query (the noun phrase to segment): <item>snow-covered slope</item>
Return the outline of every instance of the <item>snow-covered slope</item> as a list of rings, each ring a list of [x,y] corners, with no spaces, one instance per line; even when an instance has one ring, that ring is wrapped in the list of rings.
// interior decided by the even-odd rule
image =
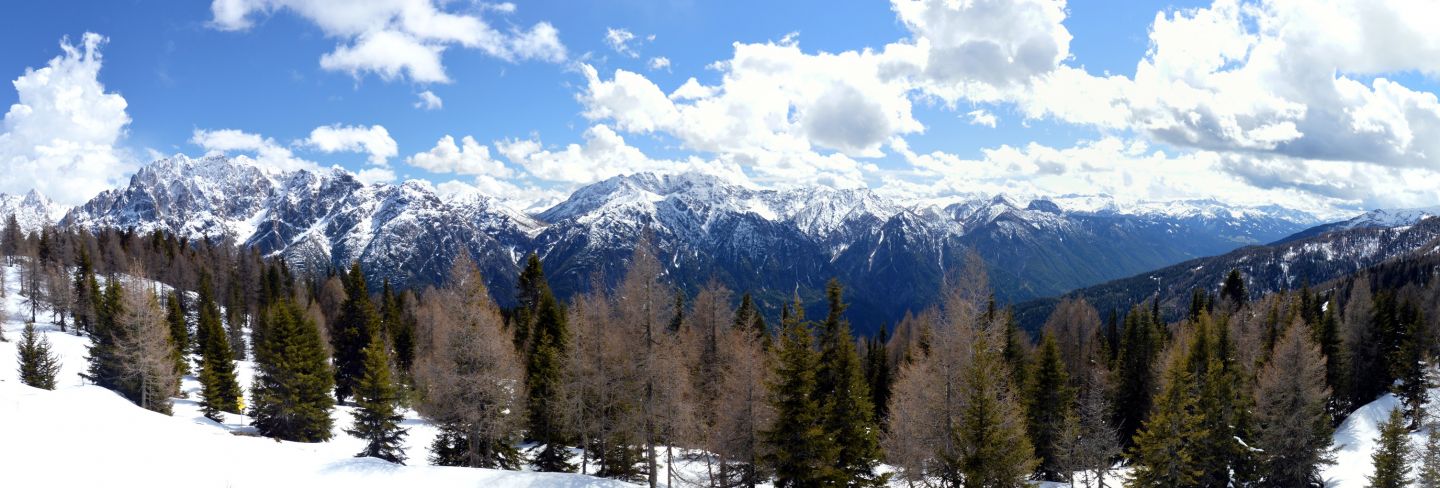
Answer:
[[[62,362],[55,392],[23,386],[18,380],[16,349],[24,325],[17,267],[0,267],[7,276],[5,298],[0,298],[1,324],[7,342],[0,342],[0,468],[0,486],[88,486],[225,487],[344,486],[357,488],[410,486],[445,487],[576,487],[597,488],[633,486],[625,483],[579,475],[426,466],[427,447],[439,431],[408,409],[404,425],[410,430],[404,446],[411,466],[399,466],[375,459],[354,457],[364,443],[342,431],[351,422],[350,407],[337,407],[332,413],[335,429],[332,441],[309,444],[277,441],[254,436],[247,417],[228,413],[223,424],[204,418],[196,401],[199,385],[194,375],[183,378],[182,389],[189,397],[175,400],[173,417],[139,408],[114,392],[81,382],[89,339],[64,332],[47,323],[36,325]],[[236,370],[242,385],[250,386],[254,368],[250,361],[239,361]]]

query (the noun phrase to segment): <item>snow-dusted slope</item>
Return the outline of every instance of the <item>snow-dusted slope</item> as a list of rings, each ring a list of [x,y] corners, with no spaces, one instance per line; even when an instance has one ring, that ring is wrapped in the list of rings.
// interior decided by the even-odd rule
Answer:
[[[1414,225],[1425,219],[1440,216],[1440,207],[1428,207],[1424,208],[1400,209],[1378,209],[1367,212],[1347,220],[1319,225],[1302,231],[1287,237],[1278,242],[1287,242],[1332,232],[1354,229],[1383,228],[1396,228]]]

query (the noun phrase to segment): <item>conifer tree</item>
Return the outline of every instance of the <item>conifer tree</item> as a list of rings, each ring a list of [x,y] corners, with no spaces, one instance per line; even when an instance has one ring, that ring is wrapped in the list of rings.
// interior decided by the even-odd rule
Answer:
[[[378,330],[372,333],[367,347],[363,349],[363,371],[354,388],[356,408],[352,413],[353,423],[347,433],[366,441],[366,446],[356,457],[373,457],[403,465],[406,457],[401,443],[409,430],[399,426],[404,417],[397,412],[398,396],[397,390],[391,379],[389,359],[384,342]]]
[[[353,262],[344,281],[346,298],[341,307],[341,313],[332,325],[331,339],[334,353],[335,383],[335,393],[337,401],[342,403],[349,398],[364,372],[365,364],[364,351],[373,336],[379,334],[379,317],[370,298],[364,274],[358,262]]]
[[[1227,276],[1222,285],[1220,293],[1220,298],[1230,303],[1232,307],[1241,307],[1248,303],[1249,296],[1246,287],[1244,279],[1238,269],[1232,269]]]
[[[19,378],[22,383],[32,387],[50,390],[54,390],[56,385],[55,378],[60,368],[58,357],[52,352],[50,343],[45,336],[38,334],[33,322],[25,324],[17,350],[17,355],[19,359]]]
[[[822,409],[822,423],[826,432],[838,449],[834,465],[844,483],[851,485],[875,484],[879,481],[874,474],[874,468],[879,464],[880,451],[869,389],[865,381],[848,322],[841,317],[847,306],[842,299],[843,289],[837,280],[832,279],[827,286],[829,313],[820,334],[820,353],[814,394]]]
[[[121,367],[118,346],[124,330],[118,326],[114,319],[118,312],[120,291],[118,281],[112,279],[104,291],[97,295],[94,304],[94,322],[91,327],[92,340],[87,352],[88,367],[84,377],[96,385],[107,389],[120,390]]]
[[[116,301],[107,305],[107,315],[113,316],[112,326],[121,333],[116,334],[116,346],[119,392],[143,408],[166,414],[171,414],[171,397],[179,394],[179,374],[174,360],[175,354],[164,315],[156,297],[144,283],[131,283],[121,287],[118,279],[112,278],[107,285],[107,303],[112,293],[116,295]]]
[[[974,346],[974,355],[963,373],[963,385],[968,396],[952,434],[959,449],[959,457],[955,462],[959,467],[963,486],[1013,488],[1028,486],[1027,479],[1037,466],[1033,448],[1026,434],[1023,403],[1015,394],[1002,356],[995,354],[988,340],[982,335]]]
[[[1338,304],[1332,299],[1325,307],[1315,327],[1315,343],[1320,347],[1320,352],[1325,359],[1325,376],[1326,384],[1332,393],[1327,401],[1327,410],[1333,419],[1338,419],[1350,412],[1344,393],[1349,389],[1345,384],[1347,379],[1345,350],[1342,342],[1337,314]]]
[[[875,409],[876,424],[884,425],[887,418],[887,409],[891,392],[893,377],[887,349],[887,344],[889,339],[887,327],[882,326],[877,337],[868,341],[865,360],[865,369],[866,379],[871,395],[871,402]]]
[[[261,435],[278,439],[299,442],[319,442],[331,439],[333,422],[330,413],[334,401],[330,394],[334,379],[316,326],[290,299],[282,299],[270,307],[266,333],[263,339],[255,344],[256,374],[252,391],[253,400],[250,412],[254,425]]]
[[[823,430],[821,406],[813,394],[816,389],[816,373],[818,362],[809,328],[803,321],[803,309],[799,307],[798,301],[794,310],[787,310],[776,360],[774,379],[770,384],[770,402],[776,414],[776,421],[762,434],[767,448],[764,459],[775,474],[775,486],[783,488],[816,486],[838,478],[834,465],[839,451]]]
[[[1420,470],[1415,481],[1419,488],[1440,488],[1440,425],[1433,421],[1427,426],[1425,446],[1420,458]]]
[[[436,465],[510,469],[519,469],[522,459],[516,447],[523,425],[525,391],[516,387],[524,382],[523,365],[510,337],[505,334],[503,320],[472,260],[463,253],[453,261],[445,287],[424,294],[418,312],[430,332],[421,346],[424,351],[415,365],[414,375],[421,398],[416,409],[440,426],[441,433],[431,445],[431,462]]]
[[[1190,389],[1194,379],[1193,373],[1184,366],[1186,359],[1180,359],[1170,366],[1163,390],[1155,400],[1154,409],[1135,438],[1135,447],[1130,451],[1133,464],[1130,486],[1144,487],[1197,486],[1205,469],[1197,455],[1195,440],[1204,436],[1202,418],[1197,412],[1197,402]]]
[[[1133,437],[1139,429],[1146,413],[1151,410],[1152,394],[1156,384],[1152,366],[1159,353],[1160,341],[1154,323],[1139,306],[1133,308],[1125,317],[1117,364],[1118,380],[1115,404],[1117,425],[1120,430],[1122,443],[1128,446],[1134,445]]]
[[[75,331],[77,336],[83,332],[94,333],[97,305],[101,294],[101,290],[94,272],[93,264],[87,251],[81,246],[78,253],[74,283],[75,310],[73,314],[76,327]]]
[[[1376,439],[1376,449],[1372,455],[1374,470],[1368,480],[1370,488],[1404,488],[1412,482],[1411,469],[1408,462],[1411,454],[1411,447],[1409,443],[1407,424],[1403,409],[1397,408],[1392,410],[1388,419],[1380,425],[1380,437]]]
[[[1331,463],[1330,448],[1332,431],[1326,406],[1329,391],[1325,385],[1325,364],[1318,348],[1303,330],[1303,323],[1295,322],[1282,337],[1271,359],[1258,376],[1256,415],[1258,426],[1255,446],[1260,454],[1260,471],[1264,473],[1263,487],[1317,486],[1324,483],[1320,475],[1320,466]]]
[[[223,421],[220,412],[238,412],[242,395],[241,389],[236,377],[233,353],[221,323],[219,310],[214,297],[208,276],[202,277],[197,304],[198,313],[197,328],[197,337],[201,339],[200,347],[201,359],[199,379],[201,384],[201,404],[204,415],[212,420]]]
[[[1038,459],[1037,478],[1048,481],[1062,481],[1069,475],[1065,472],[1059,448],[1067,418],[1073,418],[1071,407],[1073,400],[1068,375],[1060,356],[1059,348],[1053,335],[1047,332],[1043,337],[1039,353],[1032,371],[1027,399],[1027,423],[1030,439]]]
[[[190,333],[182,298],[179,290],[175,290],[166,296],[166,319],[174,352],[173,359],[176,365],[176,371],[183,375],[188,374],[190,370],[187,358],[191,342]]]
[[[561,384],[564,367],[564,352],[568,346],[568,334],[564,312],[556,299],[546,286],[540,298],[531,331],[531,345],[526,371],[528,399],[528,437],[544,446],[535,456],[533,462],[537,470],[563,472],[574,471],[565,448],[564,413],[562,409]]]

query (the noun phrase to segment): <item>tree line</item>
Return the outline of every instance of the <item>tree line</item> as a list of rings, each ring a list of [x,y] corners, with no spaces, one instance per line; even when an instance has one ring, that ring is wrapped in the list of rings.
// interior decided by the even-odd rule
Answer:
[[[360,455],[404,463],[402,411],[412,409],[441,429],[425,461],[435,465],[576,472],[651,484],[724,486],[877,486],[893,482],[944,487],[1008,487],[1041,480],[1104,486],[1322,486],[1321,468],[1332,461],[1331,433],[1348,412],[1388,392],[1402,400],[1376,456],[1376,486],[1400,486],[1413,480],[1440,482],[1440,440],[1409,447],[1403,434],[1435,424],[1425,413],[1440,329],[1440,280],[1381,269],[1313,287],[1252,298],[1237,271],[1215,290],[1196,290],[1184,320],[1166,324],[1156,301],[1102,315],[1082,299],[1063,300],[1033,339],[993,300],[980,258],[971,255],[942,292],[940,302],[864,339],[851,334],[843,285],[828,284],[826,317],[809,320],[798,297],[767,320],[767,307],[714,281],[689,294],[666,279],[665,267],[649,244],[638,245],[617,284],[595,279],[589,290],[562,301],[550,290],[539,256],[528,256],[515,290],[489,290],[468,254],[457,255],[444,283],[421,290],[395,290],[385,282],[374,293],[359,264],[321,276],[293,276],[285,264],[225,242],[189,241],[161,232],[46,230],[27,236],[7,226],[0,245],[30,285],[21,286],[33,323],[44,310],[63,330],[91,337],[86,380],[115,390],[144,408],[168,413],[182,374],[197,375],[203,412],[217,421],[244,412],[261,435],[299,442],[324,442],[334,434],[330,413],[338,403],[355,407],[347,433],[368,441]],[[53,388],[58,367],[31,325],[21,340],[22,377],[30,385]],[[256,374],[248,388],[236,379],[236,360],[253,360]],[[682,479],[662,465],[700,465],[700,479]],[[514,292],[514,308],[501,308],[492,296]],[[1421,470],[1410,473],[1411,450],[1424,453]]]

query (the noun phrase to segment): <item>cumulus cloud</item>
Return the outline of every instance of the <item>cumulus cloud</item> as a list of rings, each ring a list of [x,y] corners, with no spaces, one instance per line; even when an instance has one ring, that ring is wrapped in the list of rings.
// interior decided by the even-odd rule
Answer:
[[[60,42],[62,53],[38,69],[28,69],[12,83],[18,95],[17,100],[5,113],[0,138],[0,168],[7,176],[0,180],[0,192],[21,193],[35,189],[63,204],[79,204],[117,183],[132,167],[130,154],[116,147],[131,120],[126,111],[128,102],[119,94],[107,92],[97,78],[102,65],[100,47],[107,39],[99,34],[85,33],[79,45],[71,44],[67,38]]]
[[[360,152],[367,153],[369,162],[374,165],[387,166],[388,159],[398,154],[398,145],[384,127],[379,125],[373,125],[369,127],[359,126],[346,126],[338,125],[323,126],[313,129],[309,137],[301,143],[324,153],[347,152]]]
[[[883,76],[892,57],[888,52],[858,51],[810,54],[801,50],[793,38],[760,44],[735,44],[732,58],[714,65],[722,73],[721,83],[708,87],[692,78],[669,94],[643,75],[618,69],[606,80],[590,65],[581,66],[588,83],[580,95],[587,119],[608,121],[618,130],[639,134],[664,133],[677,138],[685,148],[713,154],[717,158],[754,169],[762,175],[785,175],[810,172],[818,176],[806,180],[837,181],[851,187],[860,181],[865,164],[855,162],[854,157],[880,157],[882,144],[893,136],[921,131],[924,127],[913,117],[906,84]]]
[[[1025,86],[1035,77],[1052,71],[1069,56],[1069,43],[1072,37],[1063,23],[1066,16],[1064,0],[979,0],[960,2],[937,0],[892,0],[892,8],[913,36],[914,57],[896,68],[912,73],[928,92],[951,102],[961,97],[994,99],[1018,86]]]
[[[443,101],[439,96],[428,90],[425,90],[417,95],[419,99],[414,105],[415,108],[426,110],[437,110],[443,108]]]
[[[660,56],[662,57],[652,57],[649,61],[649,68],[655,71],[664,70],[669,71],[672,62],[666,57]]]
[[[441,59],[443,52],[453,46],[477,50],[506,61],[538,60],[549,62],[563,62],[567,53],[553,25],[540,21],[527,29],[517,27],[502,31],[492,26],[478,15],[454,13],[444,9],[444,1],[438,4],[431,0],[371,0],[347,3],[342,9],[325,0],[213,0],[211,25],[219,30],[237,31],[250,29],[254,24],[254,18],[283,10],[288,10],[314,23],[327,35],[341,40],[334,50],[322,56],[320,63],[324,69],[347,72],[357,77],[367,73],[374,73],[385,79],[395,79],[403,76],[420,83],[442,83],[450,81]],[[514,12],[514,4],[488,4],[484,10],[506,13]]]
[[[738,182],[748,182],[748,178],[737,166],[716,161],[709,161],[694,157],[683,160],[659,160],[650,158],[639,149],[628,144],[623,137],[605,124],[591,126],[584,134],[584,144],[571,144],[559,149],[549,149],[538,139],[504,140],[496,144],[499,152],[512,162],[521,166],[531,175],[542,180],[572,184],[584,184],[596,182],[613,176],[643,172],[671,173],[693,171],[716,175]]]
[[[204,149],[208,154],[215,155],[237,154],[253,155],[253,161],[261,166],[279,171],[308,170],[319,170],[319,164],[297,157],[289,148],[279,144],[273,139],[257,134],[234,129],[221,129],[217,130],[195,130],[189,142]]]
[[[503,178],[512,176],[514,172],[502,162],[493,158],[488,147],[479,143],[472,136],[465,136],[458,147],[453,136],[445,135],[428,151],[415,154],[405,160],[409,164],[433,173],[453,173],[473,175],[484,175]]]

